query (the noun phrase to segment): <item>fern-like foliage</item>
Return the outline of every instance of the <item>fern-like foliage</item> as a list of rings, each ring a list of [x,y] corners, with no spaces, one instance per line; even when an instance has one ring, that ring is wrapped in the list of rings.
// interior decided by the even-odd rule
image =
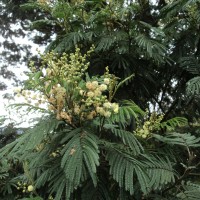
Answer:
[[[164,7],[161,9],[161,13],[167,18],[171,18],[177,14],[179,12],[181,12],[185,10],[186,8],[187,10],[187,7],[199,1],[197,0],[176,0],[178,1],[174,1],[168,4]]]
[[[146,36],[141,34],[142,35],[139,35],[135,38],[137,43],[142,50],[146,50],[144,51],[143,51],[146,55],[147,56],[151,58],[153,57],[156,60],[160,62],[163,62],[163,57],[166,53],[166,49],[167,50],[165,46],[161,44],[157,41],[154,39],[152,39]]]
[[[200,65],[198,61],[195,57],[190,56],[188,57],[184,57],[180,59],[180,66],[185,70],[191,73],[191,74],[198,75],[200,74]]]
[[[93,181],[94,186],[98,185],[97,184],[97,179],[96,174],[97,170],[96,168],[99,164],[99,156],[98,154],[99,152],[97,144],[98,144],[97,139],[94,135],[90,134],[79,129],[80,131],[78,134],[74,135],[61,151],[61,156],[63,151],[63,154],[64,152],[61,162],[61,167],[64,171],[69,182],[73,182],[76,188],[80,183],[82,178],[84,177],[82,177],[85,172],[82,170],[87,169]],[[79,163],[78,165],[76,164]],[[74,166],[73,168],[71,167]]]
[[[131,156],[130,155],[115,149],[108,150],[108,151],[106,159],[108,160],[110,167],[110,174],[112,175],[114,180],[115,180],[119,183],[119,187],[121,187],[125,188],[125,190],[129,191],[131,195],[133,195],[135,191],[134,190],[134,178],[136,178],[136,174],[139,181],[141,185],[141,189],[144,193],[148,193],[148,184],[150,181],[148,176],[145,171],[144,164],[140,161]]]
[[[149,161],[145,163],[148,165],[147,170],[148,176],[150,177],[150,181],[149,185],[151,186],[152,190],[158,190],[161,188],[166,186],[167,184],[175,182],[175,177],[177,173],[174,171],[173,166],[171,162],[168,157],[155,157],[151,155],[145,156],[144,154],[144,157]]]
[[[110,167],[110,173],[113,177],[119,184],[119,186],[124,188],[129,191],[131,195],[135,193],[134,180],[139,183],[141,191],[146,195],[152,190],[156,190],[161,188],[163,186],[168,183],[174,182],[174,171],[170,161],[166,158],[157,158],[153,156],[143,155],[139,155],[140,159],[134,158],[131,154],[127,152],[123,152],[123,151],[114,146],[113,148],[108,150],[106,158],[108,160]]]
[[[133,154],[136,155],[137,155],[144,151],[143,147],[142,146],[136,138],[133,133],[122,129],[117,128],[114,126],[105,124],[104,127],[107,131],[111,131],[116,137],[120,138],[120,139],[123,143],[123,144],[127,146],[131,149]]]
[[[161,123],[160,126],[162,128],[166,128],[166,130],[170,131],[175,130],[176,127],[180,127],[187,126],[188,124],[188,120],[186,118],[180,117],[175,117],[173,118],[168,120]]]
[[[137,105],[132,101],[130,100],[125,100],[121,102],[121,107],[120,105],[119,111],[117,115],[112,115],[110,119],[111,123],[115,123],[119,124],[119,126],[124,128],[125,127],[128,125],[130,125],[133,121],[138,119],[143,116],[144,116],[145,112]]]
[[[174,132],[172,133],[167,133],[167,135],[163,136],[155,134],[154,133],[154,137],[158,140],[171,145],[178,145],[188,147],[199,147],[200,145],[200,138],[194,137],[196,136],[189,134],[191,133],[185,133],[183,134]]]
[[[76,32],[70,32],[72,33],[68,33],[61,38],[59,38],[51,44],[52,45],[47,47],[46,51],[51,50],[53,47],[54,49],[54,51],[60,53],[64,51],[68,51],[73,47],[76,45],[85,38],[85,34],[84,33]]]
[[[197,76],[188,81],[186,87],[186,91],[188,95],[199,95],[200,93],[200,76]]]
[[[199,184],[195,184],[188,181],[187,183],[182,182],[184,183],[182,183],[183,191],[177,194],[177,198],[181,200],[197,200],[199,199],[200,191],[200,186]]]
[[[185,70],[194,75],[196,75],[195,77],[189,80],[186,84],[186,91],[187,95],[189,95],[196,96],[200,94],[200,78],[199,76],[200,72],[200,68],[199,59],[192,56],[187,56],[189,57],[185,57],[181,58],[180,63],[181,67]]]

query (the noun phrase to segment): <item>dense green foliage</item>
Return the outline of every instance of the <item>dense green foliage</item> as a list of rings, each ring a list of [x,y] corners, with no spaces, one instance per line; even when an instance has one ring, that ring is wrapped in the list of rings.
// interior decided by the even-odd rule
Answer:
[[[172,200],[179,199],[198,200],[200,194],[199,171],[199,152],[200,142],[199,119],[199,100],[200,88],[199,67],[200,43],[199,30],[200,16],[198,11],[200,4],[199,0],[187,0],[169,1],[161,0],[153,2],[147,0],[129,1],[107,1],[91,0],[85,1],[47,0],[29,1],[22,5],[20,9],[31,11],[36,10],[41,13],[39,20],[33,21],[31,28],[54,35],[54,40],[46,48],[46,54],[41,56],[41,64],[30,64],[31,72],[23,90],[18,92],[28,100],[26,106],[31,102],[31,109],[38,109],[42,111],[43,115],[35,126],[31,127],[14,141],[1,148],[0,153],[1,160],[0,165],[0,199],[53,199],[57,200],[72,199],[118,199],[122,200],[135,199],[167,199]],[[41,103],[49,104],[48,109],[39,108]],[[36,96],[30,94],[30,90],[35,92]]]

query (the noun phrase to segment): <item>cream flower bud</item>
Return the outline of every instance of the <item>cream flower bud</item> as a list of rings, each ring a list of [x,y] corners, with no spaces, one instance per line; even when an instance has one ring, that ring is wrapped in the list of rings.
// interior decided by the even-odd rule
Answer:
[[[119,109],[119,104],[115,103],[114,104],[113,102],[112,107],[114,113],[118,113]]]
[[[104,78],[104,82],[107,86],[110,82],[109,78]]]
[[[101,96],[102,94],[102,92],[98,89],[97,88],[94,92],[94,96]]]
[[[103,84],[101,84],[99,88],[102,92],[103,91],[107,90],[107,85]]]
[[[98,87],[98,82],[97,81],[93,81],[92,84],[92,85],[94,89]]]
[[[79,93],[81,95],[85,94],[84,93],[84,90],[80,90]]]
[[[28,191],[31,192],[34,190],[34,187],[31,185],[28,186]]]
[[[32,98],[34,100],[38,99],[37,98],[37,95],[33,95]]]
[[[54,157],[58,156],[57,155],[54,151],[51,155]]]
[[[111,116],[111,112],[107,111],[106,112],[105,111],[103,115],[105,116],[103,117],[110,117]]]
[[[79,114],[81,110],[80,109],[78,106],[75,106],[74,111],[75,114]]]
[[[23,97],[24,95],[25,97],[27,93],[24,89],[22,92]]]
[[[107,109],[111,108],[111,103],[109,102],[105,102],[103,105],[103,107],[107,108]]]
[[[87,119],[90,120],[94,119],[93,118],[93,114],[89,113],[91,114],[87,115]]]
[[[104,109],[101,107],[96,107],[96,112],[102,115],[104,113]]]
[[[90,90],[92,87],[92,83],[91,82],[87,82],[86,84],[86,88]]]
[[[89,97],[93,97],[94,96],[94,92],[91,91],[87,93],[88,98]]]

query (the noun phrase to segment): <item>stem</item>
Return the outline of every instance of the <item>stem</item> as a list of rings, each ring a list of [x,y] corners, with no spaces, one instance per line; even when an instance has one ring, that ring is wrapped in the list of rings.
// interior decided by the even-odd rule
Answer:
[[[101,117],[100,120],[100,124],[98,132],[99,130],[99,138],[101,138],[103,126],[105,121],[105,117]]]

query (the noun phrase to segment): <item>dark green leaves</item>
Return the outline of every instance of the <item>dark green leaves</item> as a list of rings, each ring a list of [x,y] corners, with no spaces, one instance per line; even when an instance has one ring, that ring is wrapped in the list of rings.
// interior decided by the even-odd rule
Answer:
[[[182,182],[183,191],[181,191],[181,192],[177,194],[177,198],[181,200],[199,200],[200,192],[200,186],[197,184],[192,183],[188,181],[187,183]]]
[[[168,132],[169,131],[175,130],[176,127],[182,127],[188,125],[188,120],[186,118],[180,117],[175,117],[173,118],[168,120],[161,123],[160,126],[162,128],[166,128]]]
[[[126,100],[122,101],[121,105],[117,114],[113,114],[111,117],[111,121],[114,123],[118,123],[121,127],[125,127],[130,124],[133,120],[137,120],[137,119],[145,114],[145,112],[137,105],[132,101],[130,100]]]
[[[66,178],[76,186],[78,186],[83,178],[83,173],[84,173],[83,169],[86,168],[91,177],[93,181],[93,185],[97,185],[96,168],[99,164],[99,156],[98,154],[99,152],[97,144],[97,138],[93,135],[82,130],[80,130],[80,132],[72,137],[62,150],[63,154],[63,156],[61,162],[61,166],[66,174]]]
[[[197,76],[193,78],[187,82],[186,91],[188,95],[199,95],[200,93],[200,76]]]
[[[191,133],[186,133],[180,134],[182,133],[177,133],[173,132],[175,133],[168,133],[164,136],[159,135],[155,134],[154,133],[154,137],[160,141],[161,141],[170,145],[178,145],[186,147],[199,147],[200,145],[200,138],[194,137],[196,136],[189,134]]]
[[[119,184],[119,186],[124,188],[132,194],[136,191],[134,190],[135,186],[139,183],[141,191],[145,194],[148,194],[151,190],[155,190],[160,189],[164,186],[169,183],[173,183],[175,181],[174,176],[175,174],[170,161],[166,158],[158,158],[151,155],[140,154],[137,158],[127,152],[124,152],[116,148],[108,150],[108,153],[106,157],[109,163],[110,167],[110,173],[113,177]]]

